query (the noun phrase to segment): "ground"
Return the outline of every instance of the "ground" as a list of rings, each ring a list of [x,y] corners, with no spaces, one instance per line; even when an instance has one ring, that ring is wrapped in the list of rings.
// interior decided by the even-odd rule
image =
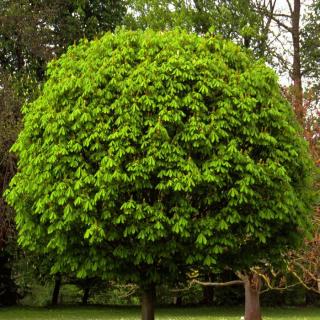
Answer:
[[[139,308],[133,307],[70,307],[48,308],[37,308],[16,307],[12,308],[0,308],[0,319],[3,320],[89,320],[136,320],[140,319]],[[156,320],[239,320],[243,314],[242,308],[205,308],[196,307],[192,308],[158,308],[156,314]],[[303,307],[299,308],[263,308],[263,320],[320,320],[320,308],[308,308]]]

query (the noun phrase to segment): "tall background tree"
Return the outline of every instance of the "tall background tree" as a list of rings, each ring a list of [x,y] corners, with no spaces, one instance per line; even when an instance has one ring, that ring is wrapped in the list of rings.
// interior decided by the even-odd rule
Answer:
[[[71,0],[66,1],[16,0],[7,0],[0,3],[0,245],[2,262],[0,266],[10,270],[10,254],[15,246],[8,246],[9,239],[14,239],[15,229],[12,219],[14,214],[6,205],[2,195],[16,169],[16,158],[8,151],[16,139],[21,126],[20,110],[23,103],[32,100],[37,96],[39,87],[45,78],[45,70],[47,62],[57,57],[66,50],[67,46],[74,44],[80,39],[84,37],[91,39],[105,31],[114,30],[117,25],[121,24],[126,10],[124,1],[97,1],[85,0],[81,1]],[[11,285],[6,285],[7,290],[0,290],[0,304],[5,303],[2,297],[8,296],[8,290]],[[0,287],[4,278],[0,278]],[[11,272],[6,271],[7,276]]]
[[[301,34],[302,42],[301,47],[303,72],[306,79],[310,81],[310,85],[315,87],[315,91],[319,91],[320,75],[320,0],[313,0],[311,4],[307,9],[304,18],[304,26],[302,30],[302,36]],[[317,98],[317,102],[319,103],[319,98]]]

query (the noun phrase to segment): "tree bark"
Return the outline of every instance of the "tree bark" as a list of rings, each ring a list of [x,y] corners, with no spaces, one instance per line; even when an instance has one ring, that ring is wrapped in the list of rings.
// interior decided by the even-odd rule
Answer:
[[[155,285],[149,285],[148,287],[144,288],[141,299],[141,307],[142,315],[141,319],[144,320],[154,320],[155,308],[155,297],[156,299]]]
[[[89,296],[90,292],[90,288],[89,287],[85,287],[84,290],[83,296],[82,299],[82,303],[83,305],[87,305],[88,303]]]
[[[209,306],[213,304],[214,291],[214,287],[212,286],[203,286],[203,295],[202,304]],[[212,281],[213,275],[209,273],[209,274],[206,275],[205,278],[206,281]]]
[[[182,306],[182,297],[180,296],[175,296],[173,299],[173,304],[176,306]]]
[[[300,17],[301,5],[300,0],[294,0],[293,10],[291,14],[292,20],[292,32],[291,32],[293,44],[293,64],[292,69],[293,91],[293,106],[299,122],[304,128],[305,116],[305,112],[303,106],[303,99],[302,76],[301,66],[300,43]]]
[[[205,305],[209,306],[213,304],[214,291],[214,287],[210,286],[204,286],[203,289],[203,298],[202,303]]]
[[[249,274],[251,275],[245,277],[244,281],[245,295],[245,320],[260,320],[262,319],[261,315],[260,298],[261,280],[259,276],[255,274]]]
[[[51,304],[54,306],[56,306],[58,303],[59,294],[61,285],[61,275],[59,274],[57,274],[55,278],[55,284],[52,296]]]

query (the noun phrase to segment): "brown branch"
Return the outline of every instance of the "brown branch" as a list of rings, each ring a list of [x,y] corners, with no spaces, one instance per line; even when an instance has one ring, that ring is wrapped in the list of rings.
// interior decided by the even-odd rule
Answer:
[[[222,287],[236,285],[243,285],[244,283],[244,281],[242,280],[236,280],[225,282],[204,282],[194,279],[190,282],[193,283],[198,284],[204,286],[209,286]]]
[[[291,270],[289,270],[293,276],[295,276],[297,280],[298,280],[300,284],[308,290],[310,290],[317,293],[320,293],[320,291],[317,289],[312,288],[314,287],[309,287],[301,278],[297,273]]]
[[[292,18],[291,15],[286,14],[282,13],[272,13],[273,16],[278,17],[290,18],[291,19]]]
[[[270,10],[273,10],[271,11],[270,11],[266,8],[261,6],[257,6],[254,10],[257,13],[263,15],[277,23],[278,25],[286,30],[290,33],[292,33],[292,28],[284,23],[280,20],[277,18],[280,17],[292,18],[293,17],[285,14],[277,13],[274,12],[274,5],[273,7],[270,3]]]
[[[293,9],[291,5],[290,0],[286,0],[287,3],[290,11],[291,15],[293,14]]]
[[[301,282],[294,283],[296,284],[287,285],[283,287],[276,287],[271,284],[269,279],[264,273],[258,272],[260,271],[256,268],[251,268],[250,270],[254,273],[255,273],[263,279],[267,286],[267,289],[261,291],[260,294],[273,290],[274,291],[283,291],[295,286],[299,284]],[[276,276],[276,275],[272,269],[271,272],[274,277]]]
[[[293,261],[292,263],[299,267],[299,269],[300,267],[302,271],[308,275],[309,275],[309,277],[315,281],[316,281],[320,280],[311,272],[300,263],[296,261]]]
[[[294,287],[300,284],[300,282],[296,282],[296,283],[289,285],[288,285],[284,287],[268,287],[267,289],[260,291],[260,295],[261,294],[271,291],[271,290],[276,291],[284,291],[292,287]]]
[[[189,283],[187,287],[179,289],[171,289],[170,291],[175,293],[178,292],[182,292],[190,290],[192,286],[196,284],[204,286],[224,287],[228,286],[237,285],[243,285],[245,281],[241,280],[236,280],[225,282],[205,282],[194,279],[192,279]]]
[[[273,2],[271,1],[269,2],[270,6],[269,11],[271,16],[274,15],[275,6],[276,2],[276,0]],[[268,21],[267,21],[265,30],[268,31],[269,31],[271,23],[272,20],[270,16],[268,17]],[[266,7],[265,5],[264,7]]]
[[[127,298],[132,295],[135,294],[138,288],[138,287],[134,288],[133,288],[126,293],[122,295],[117,296],[120,298]]]
[[[275,17],[276,16],[271,16],[271,19],[277,23],[278,25],[278,26],[282,27],[290,33],[292,33],[292,27],[290,27],[285,24],[280,20]]]

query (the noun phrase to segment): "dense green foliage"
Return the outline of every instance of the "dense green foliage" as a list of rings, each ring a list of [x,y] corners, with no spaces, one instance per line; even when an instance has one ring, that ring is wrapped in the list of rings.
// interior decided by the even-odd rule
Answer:
[[[139,282],[161,282],[183,276],[185,266],[223,267],[227,264],[239,270],[279,257],[280,252],[298,243],[307,228],[311,202],[310,187],[311,164],[305,142],[301,138],[290,107],[281,96],[274,72],[261,63],[255,63],[234,44],[212,36],[202,37],[177,30],[165,33],[120,31],[115,34],[107,34],[99,40],[82,43],[69,49],[67,53],[49,65],[47,81],[40,98],[24,107],[24,128],[12,150],[19,156],[19,171],[12,181],[6,198],[17,212],[16,218],[20,244],[31,250],[54,257],[52,272],[77,273],[77,277],[121,275],[122,279]]]

